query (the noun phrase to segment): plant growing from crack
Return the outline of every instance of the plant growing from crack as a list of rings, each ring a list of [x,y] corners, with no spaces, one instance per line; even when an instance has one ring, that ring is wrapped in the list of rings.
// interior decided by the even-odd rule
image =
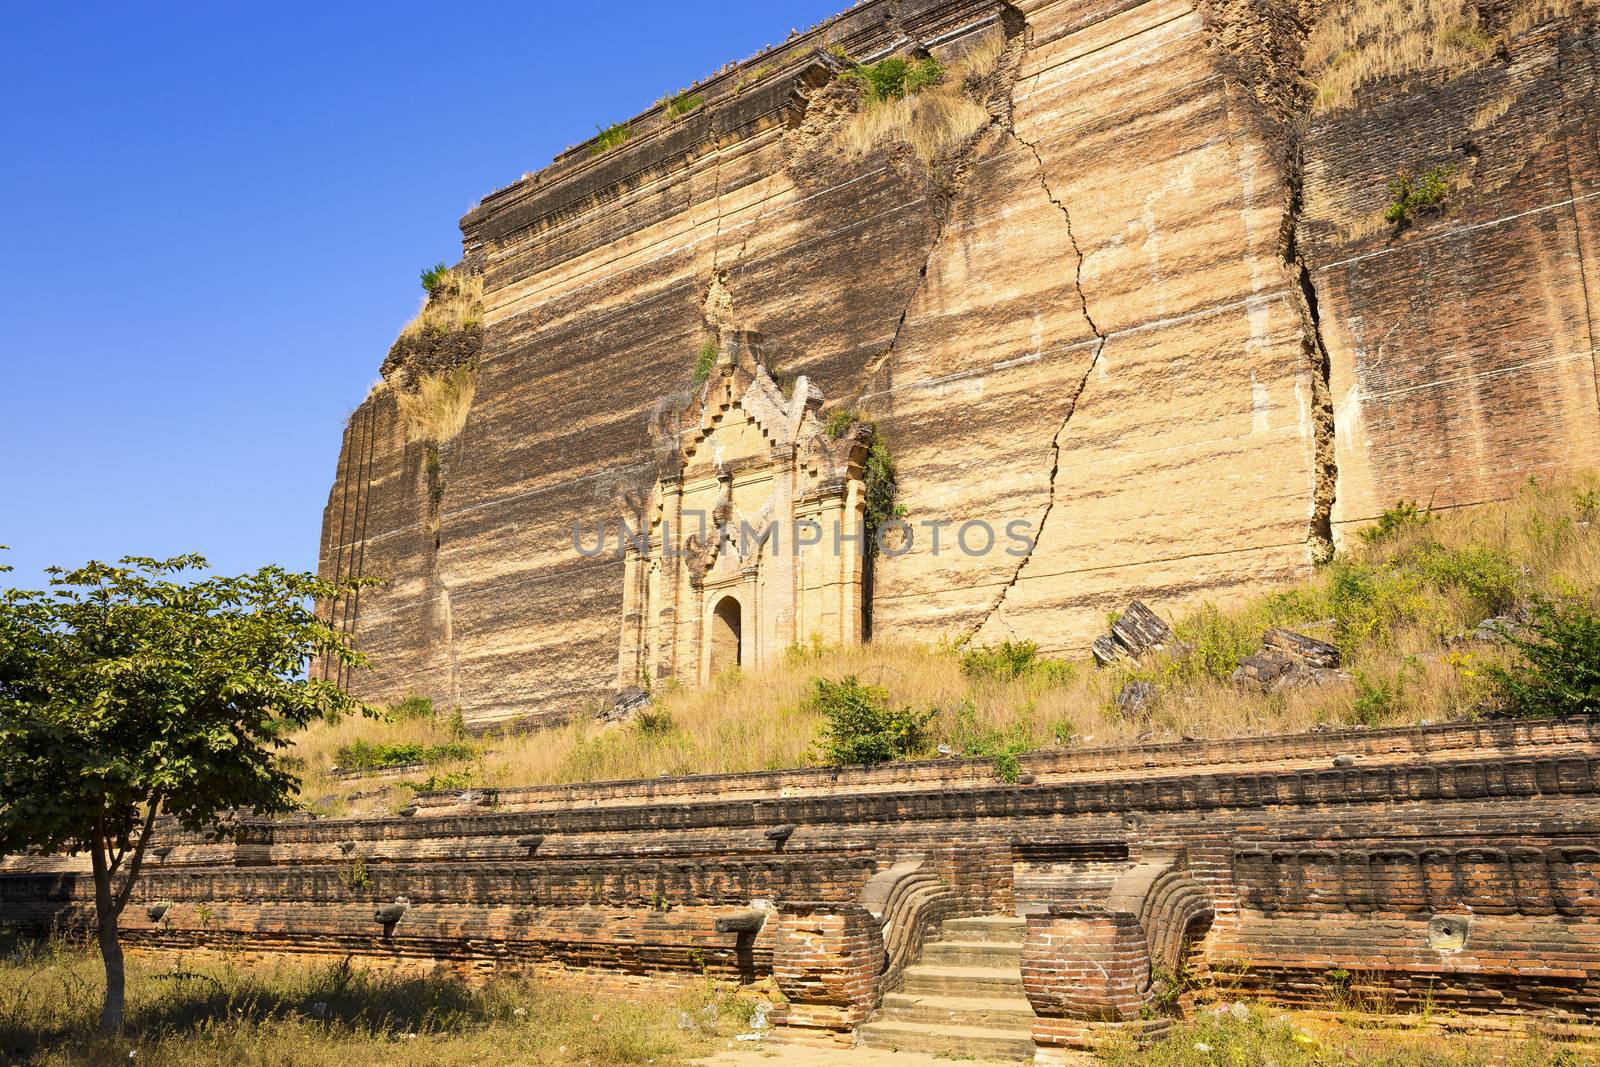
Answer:
[[[1384,214],[1384,219],[1401,231],[1416,221],[1420,215],[1442,213],[1449,190],[1449,180],[1454,168],[1447,165],[1431,168],[1418,175],[1403,167],[1388,183],[1391,201]]]
[[[715,342],[707,341],[701,348],[698,353],[694,371],[693,381],[696,388],[708,380],[715,366],[719,350]]]
[[[829,437],[838,440],[863,427],[868,447],[864,472],[864,495],[865,499],[864,532],[874,557],[880,549],[878,535],[884,524],[893,519],[904,519],[907,510],[897,503],[897,477],[893,457],[875,422],[866,419],[857,411],[842,408],[829,416],[824,428]]]
[[[668,118],[674,120],[682,118],[705,103],[703,96],[693,93],[689,90],[683,90],[676,94],[664,96],[658,103]]]
[[[945,75],[945,67],[930,56],[919,61],[897,56],[869,64],[859,64],[842,76],[857,83],[869,105],[906,98],[938,83]]]

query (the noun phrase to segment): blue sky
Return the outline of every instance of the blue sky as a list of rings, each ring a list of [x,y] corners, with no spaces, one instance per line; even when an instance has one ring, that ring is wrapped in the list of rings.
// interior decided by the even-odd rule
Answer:
[[[364,396],[395,333],[420,303],[419,269],[460,255],[458,220],[480,197],[663,95],[847,6],[844,0],[572,4],[27,4],[9,0],[0,11],[0,146],[0,251],[10,274],[0,284],[0,540],[15,571],[0,582],[35,587],[47,564],[197,551],[228,572],[274,563],[311,570],[344,415]]]

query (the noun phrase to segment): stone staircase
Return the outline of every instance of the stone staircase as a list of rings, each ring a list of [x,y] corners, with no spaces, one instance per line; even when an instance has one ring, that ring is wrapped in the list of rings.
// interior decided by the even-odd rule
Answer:
[[[881,1010],[859,1030],[862,1043],[870,1047],[992,1061],[1032,1061],[1034,1052],[1031,1030],[1035,1016],[1023,992],[1020,964],[1026,922],[1007,916],[946,920],[938,939],[926,942],[920,961],[906,969],[902,991],[886,994]]]

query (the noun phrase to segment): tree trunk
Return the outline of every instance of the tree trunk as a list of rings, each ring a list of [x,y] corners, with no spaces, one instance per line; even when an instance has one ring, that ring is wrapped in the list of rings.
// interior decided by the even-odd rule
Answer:
[[[102,1035],[114,1035],[122,1031],[125,1009],[125,965],[118,934],[119,911],[114,902],[111,883],[112,873],[104,847],[98,843],[91,849],[94,874],[98,942],[106,974],[106,990],[98,1029]]]
[[[123,1029],[125,1005],[125,970],[123,954],[118,937],[117,918],[114,914],[100,920],[99,945],[106,973],[106,991],[98,1029],[102,1035],[115,1035]]]

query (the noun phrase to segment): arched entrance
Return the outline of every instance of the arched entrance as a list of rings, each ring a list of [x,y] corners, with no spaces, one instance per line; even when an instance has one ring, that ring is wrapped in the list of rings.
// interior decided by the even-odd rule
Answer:
[[[713,679],[729,669],[742,665],[742,606],[735,596],[726,596],[717,603],[711,623],[710,660],[710,675]]]

